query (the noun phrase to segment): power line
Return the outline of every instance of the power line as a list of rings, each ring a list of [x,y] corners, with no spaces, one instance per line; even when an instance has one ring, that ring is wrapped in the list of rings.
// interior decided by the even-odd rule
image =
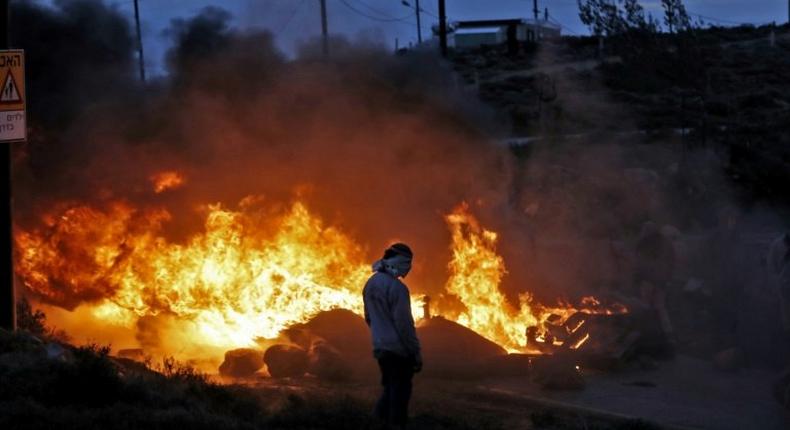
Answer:
[[[439,19],[438,15],[435,14],[427,10],[423,9],[421,9],[422,12],[434,18]]]
[[[430,15],[434,15],[434,14],[438,16],[438,12],[432,12],[436,10],[435,9],[427,10],[424,8],[426,7],[430,8],[431,6],[426,5],[422,10]],[[429,5],[431,4],[433,3],[429,3]]]
[[[303,5],[305,0],[301,0],[293,10],[290,15],[281,27],[276,33],[279,34],[283,32],[285,30],[296,15]]]
[[[760,23],[756,23],[740,21],[734,21],[710,16],[697,13],[691,11],[687,11],[688,14],[700,18],[707,20],[714,21],[720,23],[736,25],[749,25],[747,24],[756,25],[760,25],[770,23],[768,22]]]
[[[553,16],[549,16],[549,21],[557,25],[574,35],[578,36],[580,34],[573,30],[569,27],[566,26],[552,17]]]
[[[391,17],[385,18],[377,17],[369,14],[356,8],[345,0],[339,0],[344,5],[350,10],[362,16],[375,21],[384,22],[394,22],[403,21],[411,18],[411,14],[408,15],[401,18],[395,18]]]
[[[380,9],[376,8],[361,0],[357,0],[357,3],[365,7],[374,13],[378,15],[380,15],[384,18],[394,19],[393,18],[388,12],[383,11]]]
[[[374,21],[398,24],[407,25],[417,27],[416,23],[412,21],[413,17],[411,13],[408,15],[401,18],[395,18],[391,17],[385,18],[373,16],[367,13],[356,8],[345,0],[340,0],[341,3],[349,9],[359,15]],[[432,32],[432,27],[424,25],[420,25],[421,30],[428,32]]]
[[[440,19],[437,13],[436,13],[429,9],[426,9],[427,5],[425,7],[421,7],[421,12],[422,12],[434,18],[439,19]]]

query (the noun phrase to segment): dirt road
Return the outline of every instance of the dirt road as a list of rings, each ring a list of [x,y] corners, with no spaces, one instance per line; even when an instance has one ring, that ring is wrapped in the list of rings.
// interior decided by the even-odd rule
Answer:
[[[426,422],[426,417],[444,414],[471,423],[473,428],[572,429],[621,429],[625,428],[734,430],[743,429],[780,430],[790,428],[790,418],[771,396],[770,387],[774,375],[768,371],[745,370],[735,373],[723,373],[714,369],[710,362],[686,357],[679,357],[673,361],[660,363],[659,368],[651,371],[633,369],[612,373],[596,373],[584,370],[587,388],[577,391],[543,391],[530,381],[528,376],[479,380],[445,380],[416,377],[411,411],[415,421],[415,428],[443,428],[441,423]],[[348,396],[372,408],[380,387],[374,382],[350,384],[329,383],[307,378],[288,381],[262,380],[258,383],[262,389],[278,389],[288,394],[299,393],[329,397]]]
[[[661,363],[658,369],[649,371],[635,370],[604,374],[586,373],[587,386],[584,390],[568,392],[540,390],[530,385],[505,381],[487,381],[480,386],[492,394],[511,396],[537,406],[543,399],[549,404],[566,405],[570,413],[588,410],[592,412],[610,413],[614,417],[634,417],[658,424],[666,428],[683,428],[729,430],[744,429],[780,430],[790,428],[790,420],[785,412],[772,397],[770,389],[774,375],[766,371],[744,369],[736,373],[726,373],[715,370],[710,362],[686,357],[679,357],[673,361]]]

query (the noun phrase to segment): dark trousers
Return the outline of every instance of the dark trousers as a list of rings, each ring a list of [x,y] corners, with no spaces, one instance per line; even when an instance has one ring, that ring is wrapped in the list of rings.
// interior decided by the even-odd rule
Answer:
[[[382,394],[375,407],[375,415],[381,420],[391,424],[404,425],[408,417],[408,405],[412,390],[412,378],[415,371],[411,360],[393,353],[384,352],[378,355],[378,361],[382,376],[381,381],[383,387]]]

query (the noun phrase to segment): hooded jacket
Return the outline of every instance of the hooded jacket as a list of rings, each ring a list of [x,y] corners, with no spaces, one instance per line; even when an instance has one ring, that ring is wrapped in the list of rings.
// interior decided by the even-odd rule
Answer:
[[[390,352],[421,362],[420,344],[416,334],[411,308],[409,291],[405,284],[395,277],[385,271],[377,271],[368,280],[363,290],[365,319],[371,330],[374,356],[378,358],[383,352]]]

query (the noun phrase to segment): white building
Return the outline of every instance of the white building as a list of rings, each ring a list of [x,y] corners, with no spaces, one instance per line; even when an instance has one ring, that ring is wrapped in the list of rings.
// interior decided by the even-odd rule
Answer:
[[[561,27],[545,20],[523,19],[522,18],[510,19],[482,20],[470,21],[458,21],[451,24],[452,33],[455,49],[471,49],[486,45],[494,45],[507,43],[510,48],[517,49],[519,44],[528,43],[535,43],[547,38],[557,38],[561,36]]]
[[[453,46],[457,49],[471,49],[486,45],[498,45],[503,44],[506,40],[506,33],[504,27],[496,26],[482,27],[459,28],[452,33]]]

